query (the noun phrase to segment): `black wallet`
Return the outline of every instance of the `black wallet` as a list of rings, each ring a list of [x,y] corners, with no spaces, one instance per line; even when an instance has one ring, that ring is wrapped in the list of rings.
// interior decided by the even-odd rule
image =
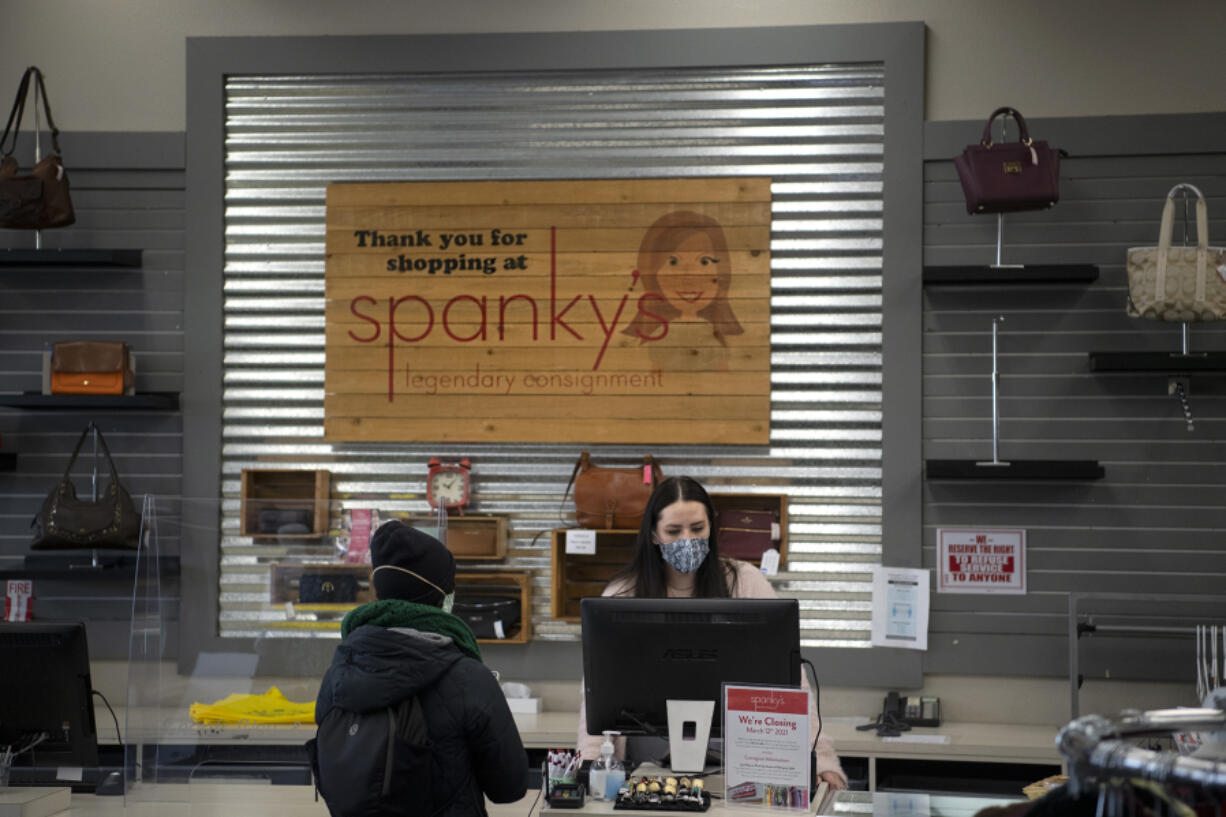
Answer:
[[[342,574],[303,574],[299,580],[299,603],[346,603],[355,601],[358,588],[357,576]]]

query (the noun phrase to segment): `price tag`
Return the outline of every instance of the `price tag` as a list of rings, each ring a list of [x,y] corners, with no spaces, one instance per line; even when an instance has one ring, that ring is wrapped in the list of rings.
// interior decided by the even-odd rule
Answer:
[[[772,548],[763,552],[760,561],[760,569],[765,575],[772,576],[778,573],[780,558],[779,550]]]
[[[568,529],[566,533],[565,552],[569,554],[586,555],[596,555],[596,531],[591,529]]]

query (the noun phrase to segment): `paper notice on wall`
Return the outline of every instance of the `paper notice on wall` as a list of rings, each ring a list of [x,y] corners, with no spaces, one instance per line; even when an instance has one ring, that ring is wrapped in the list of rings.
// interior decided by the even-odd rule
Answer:
[[[7,580],[5,598],[5,621],[15,622],[32,620],[32,611],[31,602],[33,594],[32,580]]]
[[[976,594],[1024,594],[1026,590],[1025,542],[1027,532],[1022,529],[953,529],[943,528],[937,530],[938,592]]]
[[[596,531],[591,529],[568,529],[565,534],[565,553],[580,555],[594,555],[596,551]]]
[[[929,613],[929,571],[922,569],[879,567],[873,567],[873,610],[871,640],[872,645],[927,650],[927,632]]]

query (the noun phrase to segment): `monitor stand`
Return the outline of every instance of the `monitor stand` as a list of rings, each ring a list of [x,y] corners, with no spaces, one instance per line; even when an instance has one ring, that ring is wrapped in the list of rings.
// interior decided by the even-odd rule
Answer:
[[[676,772],[702,773],[705,765],[715,701],[710,700],[667,700],[669,743],[670,767]]]

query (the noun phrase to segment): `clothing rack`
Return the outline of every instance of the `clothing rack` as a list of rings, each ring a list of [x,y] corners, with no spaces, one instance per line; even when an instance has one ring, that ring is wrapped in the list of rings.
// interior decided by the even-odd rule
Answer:
[[[1070,719],[1077,719],[1079,715],[1079,694],[1082,681],[1080,643],[1082,638],[1097,636],[1109,637],[1194,640],[1197,634],[1196,622],[1211,621],[1223,624],[1220,612],[1206,614],[1198,611],[1220,611],[1221,596],[1163,594],[1070,593],[1068,603],[1068,630],[1070,701]],[[1097,602],[1126,603],[1129,609],[1126,614],[1088,609]],[[1125,624],[1103,623],[1096,618],[1116,619],[1122,617],[1138,622]],[[1139,623],[1147,618],[1163,621],[1178,620],[1178,625]],[[1146,615],[1144,611],[1150,604],[1158,608],[1167,608],[1167,612]],[[1189,685],[1196,681],[1189,661]]]
[[[1207,708],[1181,708],[1141,712],[1129,709],[1113,720],[1094,714],[1076,719],[1063,728],[1057,738],[1058,748],[1067,763],[1071,790],[1076,794],[1106,785],[1117,779],[1146,780],[1167,787],[1191,786],[1210,796],[1226,798],[1226,762],[1145,749],[1126,742],[1131,738],[1170,736],[1183,732],[1226,730],[1226,710]]]

